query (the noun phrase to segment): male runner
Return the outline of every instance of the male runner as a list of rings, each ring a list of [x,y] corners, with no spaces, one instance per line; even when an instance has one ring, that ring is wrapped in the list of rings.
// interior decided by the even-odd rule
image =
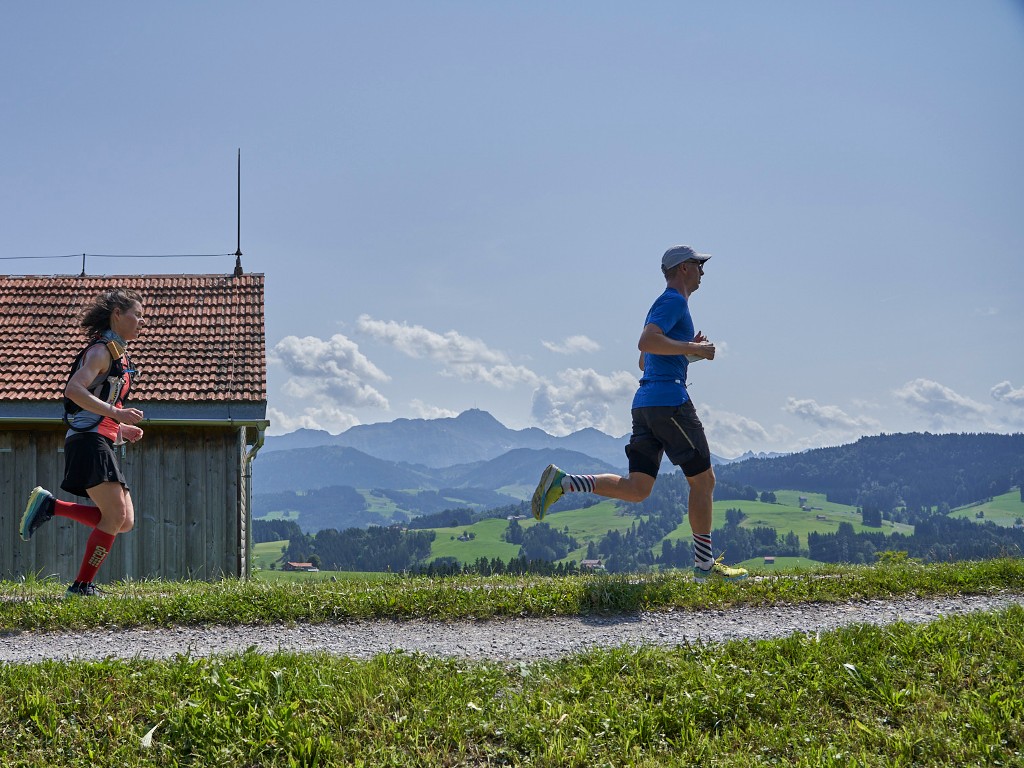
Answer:
[[[670,247],[662,257],[662,270],[667,286],[649,310],[638,344],[642,377],[632,404],[632,436],[626,449],[629,465],[628,477],[611,474],[572,475],[551,464],[544,471],[532,499],[532,513],[540,521],[551,505],[567,492],[586,492],[635,503],[645,500],[652,491],[664,454],[685,473],[689,486],[688,517],[693,538],[695,580],[703,581],[709,578],[735,582],[747,577],[746,569],[727,567],[713,557],[711,540],[713,491],[715,480],[707,438],[686,388],[688,366],[691,361],[715,359],[715,346],[700,332],[695,333],[687,301],[699,287],[709,255],[698,253],[687,245]]]

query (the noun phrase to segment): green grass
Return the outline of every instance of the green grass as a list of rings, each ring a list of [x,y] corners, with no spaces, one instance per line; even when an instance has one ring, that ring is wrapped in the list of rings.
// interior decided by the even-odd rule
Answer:
[[[752,574],[759,575],[768,575],[783,572],[814,572],[827,570],[828,566],[821,562],[801,557],[775,557],[775,564],[765,564],[763,556],[742,561],[733,565],[745,568]]]
[[[373,494],[372,489],[357,489],[366,502],[367,510],[374,513],[379,514],[388,519],[392,519],[399,511],[398,505],[392,500],[386,496]]]
[[[62,600],[63,585],[51,580],[0,583],[0,632],[7,631],[225,624],[319,623],[352,619],[484,619],[515,616],[572,615],[674,609],[693,610],[779,603],[826,602],[908,595],[991,593],[1000,590],[1024,590],[1024,560],[1006,559],[957,564],[823,567],[813,575],[787,571],[737,584],[695,584],[688,572],[563,577],[506,577],[409,578],[377,573],[378,580],[317,578],[291,582],[248,581],[194,582],[120,582],[107,586],[108,594],[103,600]]]
[[[743,641],[669,649],[624,647],[596,650],[557,661],[511,664],[438,659],[396,652],[361,661],[321,654],[258,654],[252,651],[205,659],[182,656],[166,661],[45,662],[33,665],[0,665],[0,764],[14,768],[65,766],[390,766],[710,766],[736,768],[783,765],[804,768],[1021,765],[1024,761],[1024,699],[1019,695],[1024,666],[1024,610],[1014,607],[1001,612],[944,618],[925,625],[853,626],[839,631],[760,642]],[[864,597],[891,589],[1010,587],[1021,589],[1022,568],[1018,562],[908,569],[858,569],[821,580],[819,596],[846,594],[855,582]],[[706,593],[712,603],[726,593],[734,598],[757,588],[752,584]],[[93,601],[79,610],[102,612],[109,601]],[[605,582],[623,589],[626,580]]]
[[[267,570],[253,572],[253,580],[268,583],[288,583],[301,584],[313,582],[330,582],[343,581],[366,582],[387,580],[394,575],[386,572],[342,571],[323,570],[315,572]]]
[[[798,535],[803,546],[807,546],[807,535],[811,532],[829,533],[837,531],[840,523],[849,522],[856,532],[876,532],[880,529],[864,526],[855,507],[828,502],[824,495],[797,491],[777,491],[777,504],[734,500],[716,501],[713,506],[713,527],[725,526],[727,509],[739,507],[746,515],[741,527],[773,527],[781,537],[792,531]],[[471,525],[431,529],[437,534],[428,559],[451,556],[462,563],[470,563],[481,557],[505,561],[518,555],[519,546],[509,544],[501,538],[508,522],[503,519],[489,519]],[[588,543],[599,540],[611,530],[625,532],[641,518],[624,512],[618,501],[605,500],[589,508],[559,512],[556,508],[544,521],[559,530],[568,528],[570,534],[580,542],[580,546],[564,559],[578,562],[585,557]],[[692,538],[689,523],[685,521],[664,538],[675,542]],[[885,522],[881,532],[913,534],[913,526]],[[459,541],[458,536],[465,532],[476,533],[475,540]],[[800,510],[798,497],[807,498],[811,511]],[[518,521],[524,529],[537,523],[531,518]],[[660,555],[662,547],[660,542],[651,549],[655,555]]]
[[[623,514],[623,509],[618,502],[607,500],[587,508],[560,512],[556,509],[555,513],[546,517],[545,521],[558,530],[568,527],[571,535],[584,545],[592,541],[598,541],[612,530],[625,532],[642,518],[632,514]],[[627,513],[631,507],[627,506]]]
[[[462,563],[473,562],[482,556],[488,559],[497,558],[505,562],[518,555],[519,545],[514,545],[502,540],[501,535],[507,528],[509,522],[504,518],[494,518],[479,521],[473,525],[427,529],[437,534],[432,544],[428,561],[441,557],[453,557]],[[474,533],[476,538],[467,541],[461,541],[457,538],[465,533]],[[525,527],[527,520],[519,523]],[[528,523],[533,524],[532,518]]]
[[[272,563],[280,564],[283,557],[283,548],[287,548],[289,540],[279,540],[270,542],[254,543],[252,553],[252,563],[254,567],[263,570],[269,570]]]
[[[995,497],[989,501],[979,503],[956,509],[948,516],[976,520],[978,511],[984,512],[983,520],[1007,527],[1013,526],[1018,518],[1024,518],[1024,504],[1021,500],[1020,490],[1016,489],[1008,493]]]
[[[359,572],[323,570],[315,573],[287,571],[280,570],[283,556],[281,549],[289,544],[287,540],[253,544],[253,580],[280,583],[284,582],[299,583],[326,581],[352,580],[366,582],[389,578],[391,574],[376,572]],[[270,568],[272,563],[276,565],[275,570]]]
[[[428,529],[437,533],[428,560],[440,557],[453,557],[463,563],[473,562],[480,557],[497,558],[505,562],[518,556],[519,546],[504,541],[502,537],[508,526],[506,518],[490,518],[471,525]],[[625,531],[638,520],[635,516],[622,515],[616,502],[608,500],[585,509],[556,512],[546,517],[545,522],[561,531],[568,526],[570,534],[581,543],[581,552],[585,554],[587,542],[599,540],[611,530]],[[531,517],[517,521],[523,529],[536,525],[537,521]],[[469,541],[459,541],[457,537],[465,532],[475,533],[477,537]],[[566,559],[582,559],[580,555]]]
[[[884,522],[881,529],[864,526],[856,507],[828,502],[823,494],[784,490],[775,492],[779,503],[771,504],[754,501],[733,500],[715,501],[713,505],[713,528],[719,528],[725,526],[727,509],[741,509],[746,516],[740,526],[744,528],[768,527],[774,528],[781,537],[792,531],[798,535],[803,546],[807,547],[807,536],[810,532],[835,533],[842,522],[849,522],[856,532],[876,532],[913,534],[913,526]],[[679,527],[665,537],[673,541],[689,540],[691,533],[688,523],[684,521]],[[798,497],[804,497],[812,509],[808,511],[800,509]],[[660,554],[660,543],[655,551]]]
[[[290,510],[276,510],[260,517],[254,519],[269,521],[283,520],[288,521],[298,521],[301,513],[297,510],[292,509]]]

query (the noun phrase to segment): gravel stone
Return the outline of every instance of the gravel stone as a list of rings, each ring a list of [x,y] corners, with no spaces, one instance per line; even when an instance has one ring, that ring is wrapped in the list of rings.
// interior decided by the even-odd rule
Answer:
[[[79,632],[12,631],[0,635],[0,663],[33,663],[45,660],[168,659],[177,656],[201,657],[239,653],[251,647],[262,653],[289,652],[321,652],[362,659],[389,652],[401,651],[437,657],[510,662],[560,658],[600,647],[641,646],[675,647],[744,639],[755,640],[786,637],[794,634],[823,632],[854,624],[887,625],[895,622],[926,623],[944,616],[1001,610],[1012,605],[1024,605],[1024,594],[1004,593],[999,594],[746,607],[702,611],[672,610],[621,615],[450,621],[353,621],[340,623],[255,626],[219,626],[98,630]]]

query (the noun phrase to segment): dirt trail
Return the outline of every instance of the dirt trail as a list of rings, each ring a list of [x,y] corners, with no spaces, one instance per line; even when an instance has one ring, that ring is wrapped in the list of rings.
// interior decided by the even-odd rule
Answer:
[[[47,660],[99,660],[107,657],[165,659],[182,653],[193,657],[235,653],[253,647],[266,654],[277,651],[324,652],[361,659],[399,650],[441,657],[518,661],[557,658],[594,648],[628,645],[674,646],[742,639],[763,639],[826,631],[853,624],[885,625],[898,621],[920,623],[933,621],[943,616],[1004,609],[1011,605],[1024,605],[1024,594],[1004,593],[996,595],[872,600],[843,603],[732,608],[727,610],[646,612],[619,616],[536,618],[446,622],[416,621],[359,621],[331,624],[277,626],[186,627],[159,629],[99,630],[80,632],[10,632],[0,635],[0,663],[31,663]]]

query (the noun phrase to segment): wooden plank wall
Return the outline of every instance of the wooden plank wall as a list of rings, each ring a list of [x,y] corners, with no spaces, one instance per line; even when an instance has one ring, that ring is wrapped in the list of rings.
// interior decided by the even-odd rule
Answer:
[[[149,427],[142,442],[127,446],[121,464],[131,491],[135,509],[135,529],[118,537],[97,578],[99,582],[145,578],[212,580],[244,573],[239,542],[245,542],[243,462],[245,450],[244,428],[177,428]],[[38,429],[0,431],[0,578],[8,579],[31,573],[44,577],[54,573],[63,581],[74,580],[90,529],[58,516],[39,530],[31,542],[22,542],[16,530],[29,492],[38,483],[65,500],[89,503],[58,489],[63,473],[63,429]]]

